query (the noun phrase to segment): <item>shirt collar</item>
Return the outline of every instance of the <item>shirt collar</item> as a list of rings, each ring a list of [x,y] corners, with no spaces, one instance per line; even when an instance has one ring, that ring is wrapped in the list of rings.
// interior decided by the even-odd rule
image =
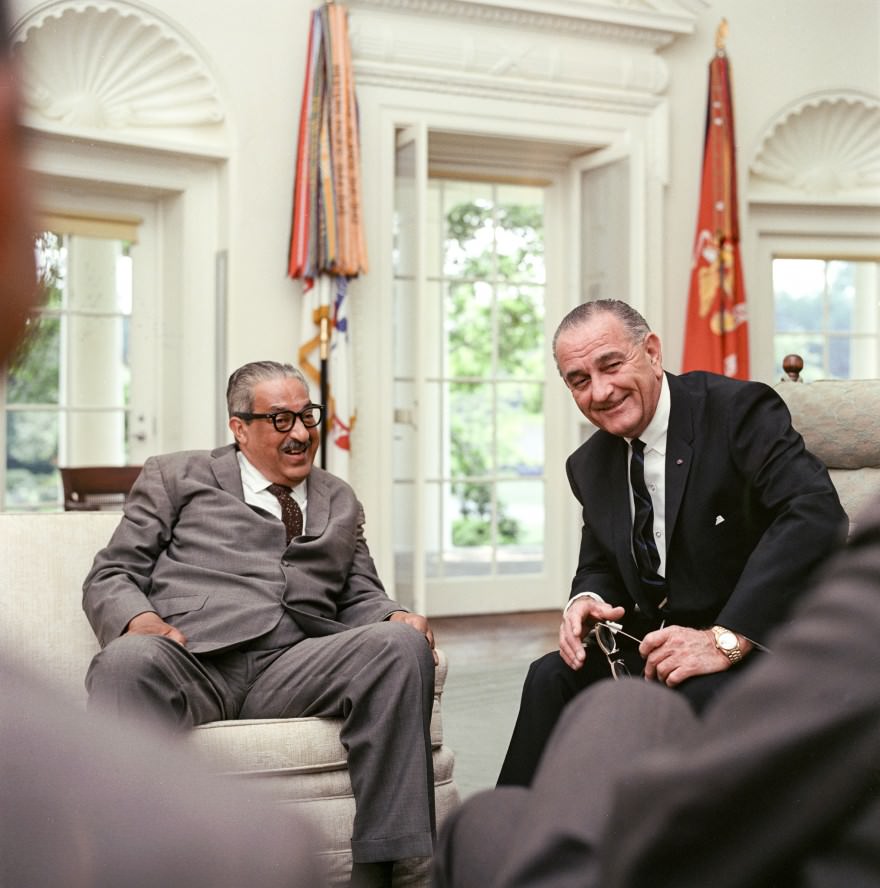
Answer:
[[[653,450],[665,455],[667,435],[670,413],[671,398],[666,374],[664,372],[661,379],[661,392],[654,415],[644,431],[639,437],[644,443],[646,451]],[[630,443],[632,439],[628,438],[626,442]]]
[[[246,457],[239,448],[237,454],[244,490],[257,493],[267,490],[271,483]],[[291,494],[296,502],[302,507],[307,497],[307,478],[292,488]]]

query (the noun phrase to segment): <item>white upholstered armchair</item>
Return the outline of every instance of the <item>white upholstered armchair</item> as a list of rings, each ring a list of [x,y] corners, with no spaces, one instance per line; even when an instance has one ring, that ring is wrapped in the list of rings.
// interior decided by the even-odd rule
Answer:
[[[794,427],[802,434],[808,449],[825,463],[852,526],[863,507],[875,496],[880,495],[880,387],[880,379],[822,380],[810,383],[784,381],[776,387],[791,412]]]
[[[120,519],[117,512],[68,512],[30,515],[0,514],[0,594],[3,604],[0,638],[3,647],[73,697],[85,702],[84,675],[98,645],[81,608],[81,586],[95,553],[105,545]],[[334,884],[347,884],[351,864],[349,843],[355,809],[344,750],[339,740],[339,722],[332,719],[305,718],[301,719],[268,719],[216,722],[196,728],[187,738],[214,770],[262,781],[282,804],[294,804],[318,826],[324,845],[318,849]],[[440,662],[436,670],[434,711],[432,732],[438,826],[459,799],[453,777],[453,753],[443,745],[440,700],[446,675],[446,657],[439,651]],[[395,886],[428,886],[426,867],[414,865],[395,867]]]

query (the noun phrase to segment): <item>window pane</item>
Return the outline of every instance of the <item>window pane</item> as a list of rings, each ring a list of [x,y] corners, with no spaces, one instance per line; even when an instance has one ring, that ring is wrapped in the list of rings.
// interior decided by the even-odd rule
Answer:
[[[773,259],[773,280],[776,322],[775,327],[778,332],[821,330],[823,325],[823,295],[825,287],[824,260],[782,259]]]
[[[848,338],[832,337],[828,343],[828,376],[832,378],[843,379],[851,378],[851,342]]]
[[[492,412],[492,389],[490,385],[455,383],[449,386],[448,404],[449,404],[451,475],[454,478],[486,476],[493,469],[492,446],[493,417]]]
[[[498,472],[506,475],[539,476],[543,473],[544,454],[543,384],[499,384],[496,417],[498,432]]]
[[[499,293],[498,310],[498,333],[499,339],[498,370],[499,376],[538,379],[543,378],[544,362],[544,338],[543,334],[544,312],[544,290],[538,287],[506,287]]]
[[[9,369],[7,399],[8,404],[59,404],[61,321],[58,317],[31,317],[24,341],[19,347]]]
[[[829,306],[829,328],[834,331],[846,331],[853,330],[855,326],[854,310],[855,306],[855,292],[853,284],[853,267],[851,263],[845,262],[829,262],[827,266],[827,275]]]
[[[493,257],[494,233],[492,186],[481,183],[445,183],[443,203],[446,223],[445,251],[443,273],[449,277],[490,280],[494,279],[494,261]]]
[[[445,497],[450,506],[447,513],[449,541],[444,551],[444,574],[451,577],[462,576],[488,576],[492,569],[492,515],[493,511],[492,485],[488,483],[461,482],[448,485]]]
[[[52,411],[7,412],[6,509],[24,509],[57,508],[61,500],[60,477],[57,471],[59,433],[58,414]]]
[[[498,278],[514,281],[531,281],[541,283],[545,281],[543,226],[543,194],[538,188],[498,187],[497,227],[496,231]]]
[[[49,231],[38,234],[35,238],[35,249],[38,277],[43,293],[43,304],[45,308],[56,309],[63,307],[64,285],[66,274],[67,250],[60,235]]]
[[[503,574],[535,572],[541,570],[543,563],[544,521],[543,483],[539,481],[504,481],[498,483],[498,511],[499,517],[498,536],[498,572]]]
[[[485,377],[492,372],[492,314],[493,290],[490,284],[484,282],[449,284],[447,291],[446,311],[447,375],[457,377]]]

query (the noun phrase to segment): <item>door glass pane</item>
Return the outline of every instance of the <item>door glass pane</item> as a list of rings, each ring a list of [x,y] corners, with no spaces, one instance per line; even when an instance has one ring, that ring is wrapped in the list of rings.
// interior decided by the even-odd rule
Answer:
[[[823,294],[825,286],[824,262],[820,260],[800,259],[774,259],[773,264],[773,279],[777,333],[793,331],[816,331],[822,328],[823,302]]]
[[[539,480],[503,481],[498,484],[499,542],[497,557],[499,574],[507,574],[535,572],[541,569],[543,558],[544,530],[544,510],[543,481]]]
[[[493,341],[492,336],[494,292],[492,285],[482,281],[471,281],[464,283],[450,283],[447,287],[446,314],[446,363],[448,375],[458,377],[483,377],[491,366]]]
[[[497,470],[499,474],[538,477],[543,475],[544,458],[543,386],[539,384],[515,384],[503,383],[497,387],[498,394],[496,411],[497,437]]]
[[[543,331],[544,319],[544,293],[541,287],[512,286],[498,288],[499,339],[498,348],[498,376],[537,379],[542,378],[545,347]]]

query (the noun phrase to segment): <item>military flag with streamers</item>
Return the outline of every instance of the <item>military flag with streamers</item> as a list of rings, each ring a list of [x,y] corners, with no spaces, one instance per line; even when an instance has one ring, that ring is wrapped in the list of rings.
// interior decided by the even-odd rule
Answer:
[[[347,304],[349,279],[367,271],[365,240],[361,219],[360,154],[357,112],[346,9],[330,1],[312,12],[299,130],[288,269],[289,277],[303,280],[303,342],[299,350],[298,363],[320,389],[321,402],[327,407],[322,435],[321,465],[347,478],[351,431],[354,425]]]
[[[740,256],[734,124],[729,62],[724,47],[727,24],[723,19],[716,38],[716,53],[709,65],[709,86],[699,209],[692,259],[683,365],[683,371],[706,370],[741,379],[749,379],[748,333],[745,292]]]

